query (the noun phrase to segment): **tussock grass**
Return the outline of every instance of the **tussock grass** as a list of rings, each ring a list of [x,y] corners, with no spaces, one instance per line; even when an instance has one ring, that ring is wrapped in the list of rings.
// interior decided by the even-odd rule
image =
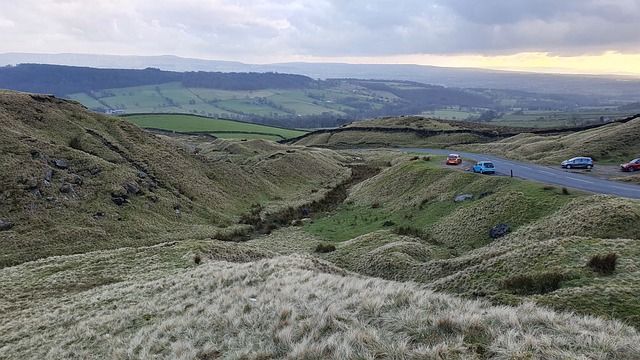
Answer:
[[[613,123],[600,127],[564,135],[545,136],[530,134],[522,134],[489,144],[476,144],[472,146],[473,150],[490,153],[510,158],[528,161],[541,164],[550,164],[557,165],[561,161],[576,156],[589,156],[598,161],[608,161],[616,164],[635,158],[640,151],[640,144],[637,140],[640,135],[640,119],[635,119],[624,123]]]
[[[527,303],[517,307],[497,307],[483,301],[467,300],[431,292],[411,283],[400,283],[355,276],[308,256],[287,256],[247,263],[209,262],[164,277],[135,283],[124,281],[69,296],[65,304],[51,302],[29,312],[8,313],[0,327],[0,341],[4,355],[10,358],[150,358],[195,358],[207,355],[225,358],[454,358],[574,358],[578,357],[630,359],[640,356],[639,336],[635,330],[620,323],[550,311]]]

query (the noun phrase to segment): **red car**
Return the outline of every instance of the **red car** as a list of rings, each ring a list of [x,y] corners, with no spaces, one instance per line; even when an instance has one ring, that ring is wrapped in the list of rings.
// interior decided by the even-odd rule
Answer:
[[[449,154],[445,162],[446,165],[458,165],[463,162],[460,156],[461,155],[456,154]]]
[[[625,164],[622,164],[620,165],[621,171],[627,171],[632,172],[638,170],[640,170],[640,158],[636,158]]]

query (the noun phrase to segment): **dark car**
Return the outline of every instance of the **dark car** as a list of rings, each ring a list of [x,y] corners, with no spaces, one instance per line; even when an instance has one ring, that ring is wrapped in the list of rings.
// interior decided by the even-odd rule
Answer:
[[[592,159],[589,157],[575,157],[564,161],[560,164],[562,168],[570,169],[575,168],[582,168],[589,169],[593,168],[594,164]]]
[[[623,164],[620,165],[621,171],[627,171],[632,172],[638,170],[640,170],[640,158],[636,158],[627,163]]]

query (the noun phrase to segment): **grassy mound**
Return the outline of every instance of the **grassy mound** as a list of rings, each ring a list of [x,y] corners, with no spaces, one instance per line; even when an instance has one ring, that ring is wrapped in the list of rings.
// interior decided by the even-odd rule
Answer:
[[[474,151],[490,153],[514,159],[543,164],[557,164],[561,161],[576,156],[589,156],[598,161],[607,161],[615,164],[636,158],[640,152],[640,144],[637,140],[640,136],[640,117],[630,121],[613,123],[597,128],[561,135],[545,136],[529,134],[524,134],[512,137],[490,144],[476,144],[471,147]]]
[[[267,358],[447,358],[456,359],[479,358],[573,358],[577,357],[631,359],[640,356],[640,337],[635,330],[616,322],[553,312],[528,303],[515,307],[497,307],[483,301],[467,300],[431,292],[411,283],[400,283],[351,275],[309,256],[292,255],[247,263],[207,262],[153,278],[141,273],[138,281],[126,280],[68,296],[63,304],[54,298],[41,300],[41,306],[28,312],[15,311],[3,314],[4,320],[0,327],[0,341],[4,355],[10,358],[74,357],[91,358]],[[29,269],[27,264],[11,269],[14,275],[24,274]],[[88,265],[77,255],[74,259],[81,266]],[[61,266],[70,259],[64,257],[57,260]],[[175,253],[175,246],[168,246],[168,253]]]

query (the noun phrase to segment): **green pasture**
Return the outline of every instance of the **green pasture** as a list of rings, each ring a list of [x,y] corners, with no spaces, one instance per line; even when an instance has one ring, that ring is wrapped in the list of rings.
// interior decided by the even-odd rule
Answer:
[[[104,105],[94,98],[85,93],[76,93],[69,97],[70,99],[78,102],[82,104],[89,109],[104,108]]]
[[[273,140],[277,140],[291,138],[304,135],[305,131],[286,129],[236,121],[230,120],[216,119],[200,116],[184,114],[142,114],[125,116],[125,119],[143,128],[153,128],[179,132],[205,132],[223,138],[257,138]]]

